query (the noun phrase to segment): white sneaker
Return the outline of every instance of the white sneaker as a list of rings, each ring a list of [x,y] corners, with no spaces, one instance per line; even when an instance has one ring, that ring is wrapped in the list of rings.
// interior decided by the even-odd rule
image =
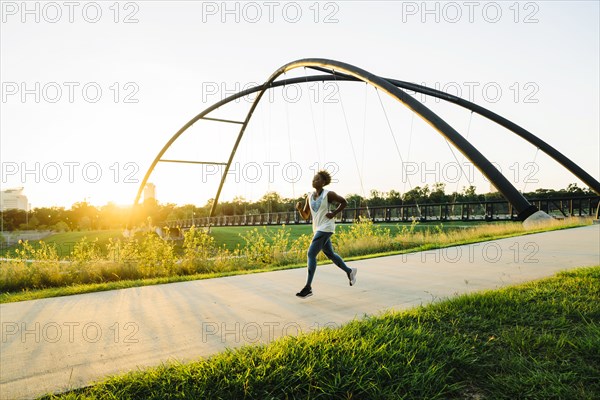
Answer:
[[[353,286],[356,282],[356,280],[357,268],[351,268],[351,271],[349,275],[349,282],[350,286]]]

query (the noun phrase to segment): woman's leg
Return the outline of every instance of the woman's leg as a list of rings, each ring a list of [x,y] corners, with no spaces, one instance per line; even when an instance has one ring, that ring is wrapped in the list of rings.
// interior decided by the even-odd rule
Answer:
[[[323,253],[337,266],[341,269],[345,271],[349,275],[353,270],[347,266],[343,260],[338,254],[334,252],[331,241],[331,234],[325,242],[322,249]]]
[[[312,282],[314,275],[316,271],[317,261],[317,257],[318,253],[322,250],[325,243],[330,237],[333,233],[317,231],[314,236],[307,253],[308,275],[307,280],[306,287],[311,287]]]

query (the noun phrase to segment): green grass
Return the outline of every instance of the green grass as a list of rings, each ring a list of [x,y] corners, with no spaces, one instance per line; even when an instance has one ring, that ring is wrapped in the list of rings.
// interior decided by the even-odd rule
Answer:
[[[296,337],[286,337],[266,345],[245,347],[225,352],[187,364],[172,363],[111,378],[93,386],[46,399],[315,399],[319,398],[356,399],[600,399],[600,265],[561,273],[551,278],[512,287],[463,296],[402,312],[391,312],[351,322],[337,329],[325,329]]]
[[[55,233],[43,239],[45,243],[56,246],[57,252],[60,258],[63,259],[68,258],[72,251],[76,243],[80,242],[83,238],[87,238],[91,242],[96,241],[105,256],[106,252],[106,247],[109,242],[109,239],[123,238],[122,230],[97,230],[93,231],[79,231]],[[14,250],[20,246],[18,245],[13,245],[2,250],[5,255],[7,251],[9,257],[14,255]],[[35,245],[36,243],[31,242]]]
[[[211,234],[218,245],[225,246],[232,251],[237,246],[244,247],[246,241],[241,237],[257,227],[262,232],[274,233],[281,228],[276,225],[263,227],[259,226],[211,227]],[[512,222],[456,222],[446,222],[440,225],[439,223],[428,223],[418,224],[414,226],[414,231],[419,232],[424,232],[428,230],[433,230],[441,226],[441,230],[445,232],[462,229],[465,227],[474,227],[486,225],[503,225]],[[312,235],[312,225],[308,224],[285,226],[291,230],[290,238],[294,240],[298,239],[301,235]],[[401,232],[403,227],[411,227],[411,223],[378,223],[373,226],[380,228],[386,228],[390,229],[392,235],[396,235]],[[338,223],[335,228],[338,233],[346,231],[350,228],[352,224],[344,224]]]

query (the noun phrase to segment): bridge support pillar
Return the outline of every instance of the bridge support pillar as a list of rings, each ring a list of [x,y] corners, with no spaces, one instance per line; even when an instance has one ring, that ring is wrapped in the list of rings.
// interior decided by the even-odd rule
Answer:
[[[537,227],[537,226],[546,222],[554,219],[544,211],[538,210],[523,221],[523,225],[525,229],[533,229]]]

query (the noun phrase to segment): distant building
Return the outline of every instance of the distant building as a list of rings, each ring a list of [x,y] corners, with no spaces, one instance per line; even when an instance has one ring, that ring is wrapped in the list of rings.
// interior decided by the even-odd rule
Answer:
[[[144,189],[144,201],[151,199],[156,200],[156,187],[155,185],[151,183],[147,183]]]
[[[17,188],[4,190],[0,192],[0,211],[3,211],[11,209],[18,209],[28,211],[28,201],[27,197],[23,194],[24,188]]]

